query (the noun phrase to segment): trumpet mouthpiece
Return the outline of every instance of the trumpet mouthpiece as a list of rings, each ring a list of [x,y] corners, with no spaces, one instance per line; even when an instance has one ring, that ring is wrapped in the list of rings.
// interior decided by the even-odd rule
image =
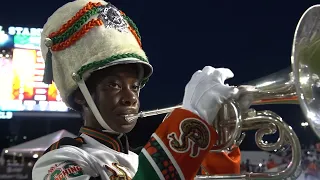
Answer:
[[[129,115],[125,115],[125,119],[127,122],[131,122],[138,119],[139,117],[139,116],[135,114],[131,114]]]

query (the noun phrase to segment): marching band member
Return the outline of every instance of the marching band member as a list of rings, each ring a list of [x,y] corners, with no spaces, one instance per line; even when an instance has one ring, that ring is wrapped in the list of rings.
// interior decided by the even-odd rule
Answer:
[[[140,36],[137,27],[130,18],[111,4],[101,0],[77,0],[68,3],[57,10],[48,20],[43,29],[41,40],[41,50],[46,59],[45,82],[50,83],[54,80],[62,98],[68,107],[80,112],[84,120],[84,125],[80,130],[80,136],[76,138],[64,138],[53,144],[35,164],[32,174],[34,180],[53,179],[72,179],[77,180],[100,179],[106,180],[121,179],[125,180],[184,179],[193,179],[197,173],[201,164],[208,155],[209,151],[218,137],[212,125],[219,109],[224,101],[237,96],[238,89],[224,84],[225,80],[234,76],[229,69],[206,66],[201,70],[195,72],[185,89],[182,107],[173,111],[161,124],[138,155],[130,151],[126,134],[134,128],[136,121],[126,121],[125,115],[138,113],[140,89],[145,85],[151,75],[153,70],[142,48]],[[219,155],[215,158],[223,159],[228,157]]]

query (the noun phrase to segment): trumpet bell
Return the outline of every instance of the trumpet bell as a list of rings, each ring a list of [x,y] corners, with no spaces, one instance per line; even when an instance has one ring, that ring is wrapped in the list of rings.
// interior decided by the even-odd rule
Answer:
[[[320,5],[316,5],[309,8],[302,16],[297,26],[294,36],[291,60],[292,65],[292,69],[297,97],[300,103],[301,108],[310,126],[318,137],[320,137],[320,82],[319,78],[320,74],[320,11]]]
[[[278,72],[269,75],[247,83],[245,83],[253,87],[253,91],[248,88],[248,92],[253,94],[254,98],[253,105],[278,104],[299,104],[303,112],[308,123],[318,137],[320,139],[320,82],[319,78],[320,74],[320,20],[319,22],[320,14],[320,5],[315,5],[305,11],[298,23],[294,36],[291,59],[291,66]]]

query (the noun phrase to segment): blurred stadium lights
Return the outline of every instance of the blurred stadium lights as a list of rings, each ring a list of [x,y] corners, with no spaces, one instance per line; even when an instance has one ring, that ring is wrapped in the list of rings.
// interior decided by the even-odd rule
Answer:
[[[304,127],[308,126],[308,122],[303,122],[302,121],[301,126]]]
[[[9,37],[2,29],[3,29],[1,25],[0,28],[0,45],[3,44],[4,44],[8,41]]]

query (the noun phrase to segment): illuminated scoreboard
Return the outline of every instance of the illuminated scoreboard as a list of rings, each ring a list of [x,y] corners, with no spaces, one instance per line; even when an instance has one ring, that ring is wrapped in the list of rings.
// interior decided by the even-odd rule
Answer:
[[[62,101],[58,91],[54,83],[50,85],[45,84],[42,82],[43,78],[45,65],[40,48],[40,40],[42,29],[40,28],[12,27],[8,27],[6,31],[1,25],[0,28],[0,82],[1,86],[0,91],[0,111],[54,111],[65,112],[69,110]]]

